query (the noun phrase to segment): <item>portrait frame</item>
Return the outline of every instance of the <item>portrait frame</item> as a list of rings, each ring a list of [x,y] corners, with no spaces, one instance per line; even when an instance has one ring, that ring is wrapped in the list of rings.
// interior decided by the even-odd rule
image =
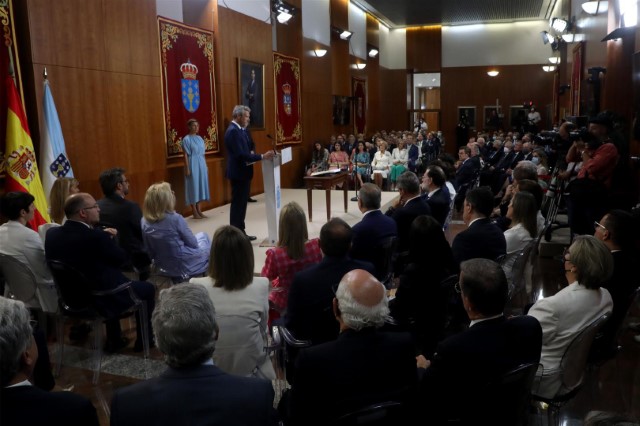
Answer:
[[[493,105],[489,106],[484,106],[483,111],[483,129],[500,129],[502,126],[502,120],[500,116],[501,112],[497,106]],[[495,113],[495,115],[492,114]],[[492,118],[495,117],[495,119]]]
[[[238,96],[239,104],[247,106],[251,109],[251,116],[249,128],[256,130],[265,130],[265,81],[264,74],[265,68],[264,64],[250,61],[238,58]],[[252,77],[251,72],[255,71],[255,84],[251,87]]]
[[[519,129],[526,126],[528,120],[527,115],[530,109],[522,105],[509,105],[509,129]],[[519,127],[518,119],[522,120]]]
[[[467,117],[467,122],[469,130],[476,130],[476,106],[457,106],[458,114],[457,116],[459,121],[463,115]]]

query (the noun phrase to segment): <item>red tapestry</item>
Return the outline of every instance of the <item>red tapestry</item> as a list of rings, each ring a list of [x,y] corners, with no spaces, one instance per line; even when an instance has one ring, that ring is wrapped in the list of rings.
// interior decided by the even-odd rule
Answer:
[[[572,116],[580,116],[580,95],[582,75],[583,57],[583,42],[579,42],[573,49],[573,58],[571,82],[571,108],[570,108]]]
[[[352,92],[354,99],[354,130],[357,135],[358,133],[366,134],[366,113],[367,109],[366,105],[366,80],[354,77],[352,77]]]
[[[274,80],[276,111],[276,144],[283,144],[300,143],[302,139],[300,88],[300,68],[299,59],[273,52],[274,74]]]
[[[168,157],[180,156],[182,151],[181,147],[182,137],[188,133],[186,122],[194,117],[200,124],[200,135],[205,141],[206,153],[214,153],[219,151],[216,116],[216,102],[214,76],[213,32],[185,25],[162,17],[158,17],[161,53],[163,103]]]

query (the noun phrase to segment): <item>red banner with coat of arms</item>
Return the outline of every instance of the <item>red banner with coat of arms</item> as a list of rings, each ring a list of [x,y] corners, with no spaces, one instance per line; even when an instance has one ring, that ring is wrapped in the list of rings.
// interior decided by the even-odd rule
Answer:
[[[274,52],[273,55],[274,80],[276,119],[276,144],[283,144],[300,143],[302,139],[300,87],[300,63],[298,58],[290,57]]]
[[[366,114],[367,110],[366,105],[366,80],[352,76],[352,90],[354,101],[354,130],[358,135],[359,133],[366,134]]]
[[[205,153],[219,152],[216,116],[216,102],[214,76],[213,32],[189,26],[166,18],[158,17],[161,57],[161,69],[167,157],[182,156],[181,138],[188,133],[186,122],[192,118],[198,120],[201,131],[200,136],[205,140]]]

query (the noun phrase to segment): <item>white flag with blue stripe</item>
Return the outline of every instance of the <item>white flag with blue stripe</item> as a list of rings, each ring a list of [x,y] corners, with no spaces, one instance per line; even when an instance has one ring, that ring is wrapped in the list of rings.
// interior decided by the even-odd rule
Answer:
[[[44,119],[42,125],[41,134],[40,157],[43,191],[48,198],[54,181],[60,177],[73,177],[73,172],[65,148],[65,144],[58,115],[49,85],[49,81],[45,79],[44,84],[43,113]]]

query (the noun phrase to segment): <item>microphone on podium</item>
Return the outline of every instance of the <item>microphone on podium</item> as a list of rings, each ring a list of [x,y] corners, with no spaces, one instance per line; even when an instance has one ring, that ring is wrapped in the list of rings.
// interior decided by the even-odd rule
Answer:
[[[266,137],[272,141],[272,149],[275,154],[278,154],[276,150],[276,141],[271,134],[266,134]]]

